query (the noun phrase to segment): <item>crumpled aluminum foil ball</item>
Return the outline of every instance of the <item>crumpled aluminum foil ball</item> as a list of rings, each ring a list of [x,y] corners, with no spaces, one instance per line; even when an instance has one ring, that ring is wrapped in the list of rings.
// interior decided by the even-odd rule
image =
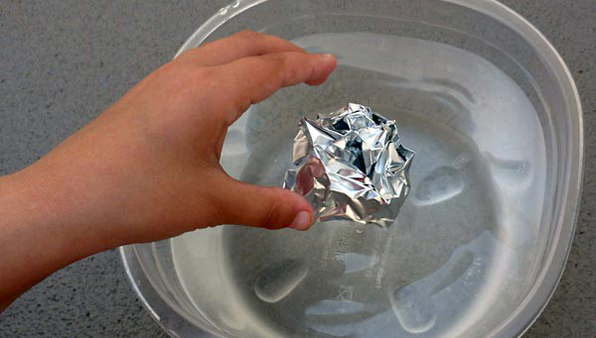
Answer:
[[[299,131],[294,140],[293,159],[295,167],[287,171],[285,181],[283,186],[304,196],[312,205],[315,212],[315,221],[348,220],[363,224],[374,224],[384,227],[390,226],[397,216],[399,210],[410,190],[408,172],[415,153],[401,145],[395,121],[389,120],[365,106],[351,102],[348,106],[324,116],[318,116],[316,121],[305,118],[301,121]]]

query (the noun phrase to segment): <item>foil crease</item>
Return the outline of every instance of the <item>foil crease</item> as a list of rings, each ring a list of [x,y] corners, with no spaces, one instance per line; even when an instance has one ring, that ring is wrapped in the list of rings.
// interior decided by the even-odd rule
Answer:
[[[344,108],[323,116],[319,115],[316,121],[305,118],[301,119],[299,131],[294,140],[293,153],[294,167],[287,171],[283,186],[304,196],[311,204],[315,212],[315,221],[347,220],[363,224],[375,224],[385,228],[392,224],[409,192],[410,184],[408,173],[414,155],[413,151],[406,148],[401,144],[396,123],[387,119],[363,105],[351,103]]]

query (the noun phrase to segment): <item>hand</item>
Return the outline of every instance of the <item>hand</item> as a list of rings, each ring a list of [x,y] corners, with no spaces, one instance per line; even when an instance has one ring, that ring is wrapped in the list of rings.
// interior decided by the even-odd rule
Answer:
[[[264,100],[280,88],[305,82],[313,86],[324,82],[337,64],[334,56],[309,54],[284,39],[251,32],[243,32],[187,52],[150,75],[90,124],[72,136],[42,159],[25,170],[1,179],[0,208],[11,210],[4,222],[0,221],[1,272],[5,274],[11,267],[6,261],[12,258],[18,261],[13,243],[31,243],[35,240],[50,242],[39,254],[52,256],[52,264],[43,264],[44,275],[78,258],[119,245],[163,239],[195,229],[223,224],[239,224],[273,229],[289,227],[305,231],[312,221],[312,208],[301,196],[280,188],[254,186],[234,180],[225,173],[218,162],[227,129],[250,105]]]

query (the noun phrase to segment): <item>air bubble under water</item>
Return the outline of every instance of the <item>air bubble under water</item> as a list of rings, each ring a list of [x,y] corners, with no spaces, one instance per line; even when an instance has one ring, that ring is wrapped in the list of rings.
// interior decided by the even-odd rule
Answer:
[[[464,188],[464,180],[459,170],[455,168],[446,166],[441,166],[443,167],[436,168],[423,179],[414,190],[415,203],[419,205],[430,205],[446,201],[456,196],[462,192]]]

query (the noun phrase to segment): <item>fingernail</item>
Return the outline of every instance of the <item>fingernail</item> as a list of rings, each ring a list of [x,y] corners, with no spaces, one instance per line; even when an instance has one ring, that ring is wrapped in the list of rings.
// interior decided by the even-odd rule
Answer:
[[[329,60],[335,60],[335,56],[332,54],[321,54],[322,57]]]
[[[298,230],[306,230],[309,228],[311,221],[311,217],[309,212],[305,211],[300,211],[295,217],[293,221],[290,226],[292,228]]]

